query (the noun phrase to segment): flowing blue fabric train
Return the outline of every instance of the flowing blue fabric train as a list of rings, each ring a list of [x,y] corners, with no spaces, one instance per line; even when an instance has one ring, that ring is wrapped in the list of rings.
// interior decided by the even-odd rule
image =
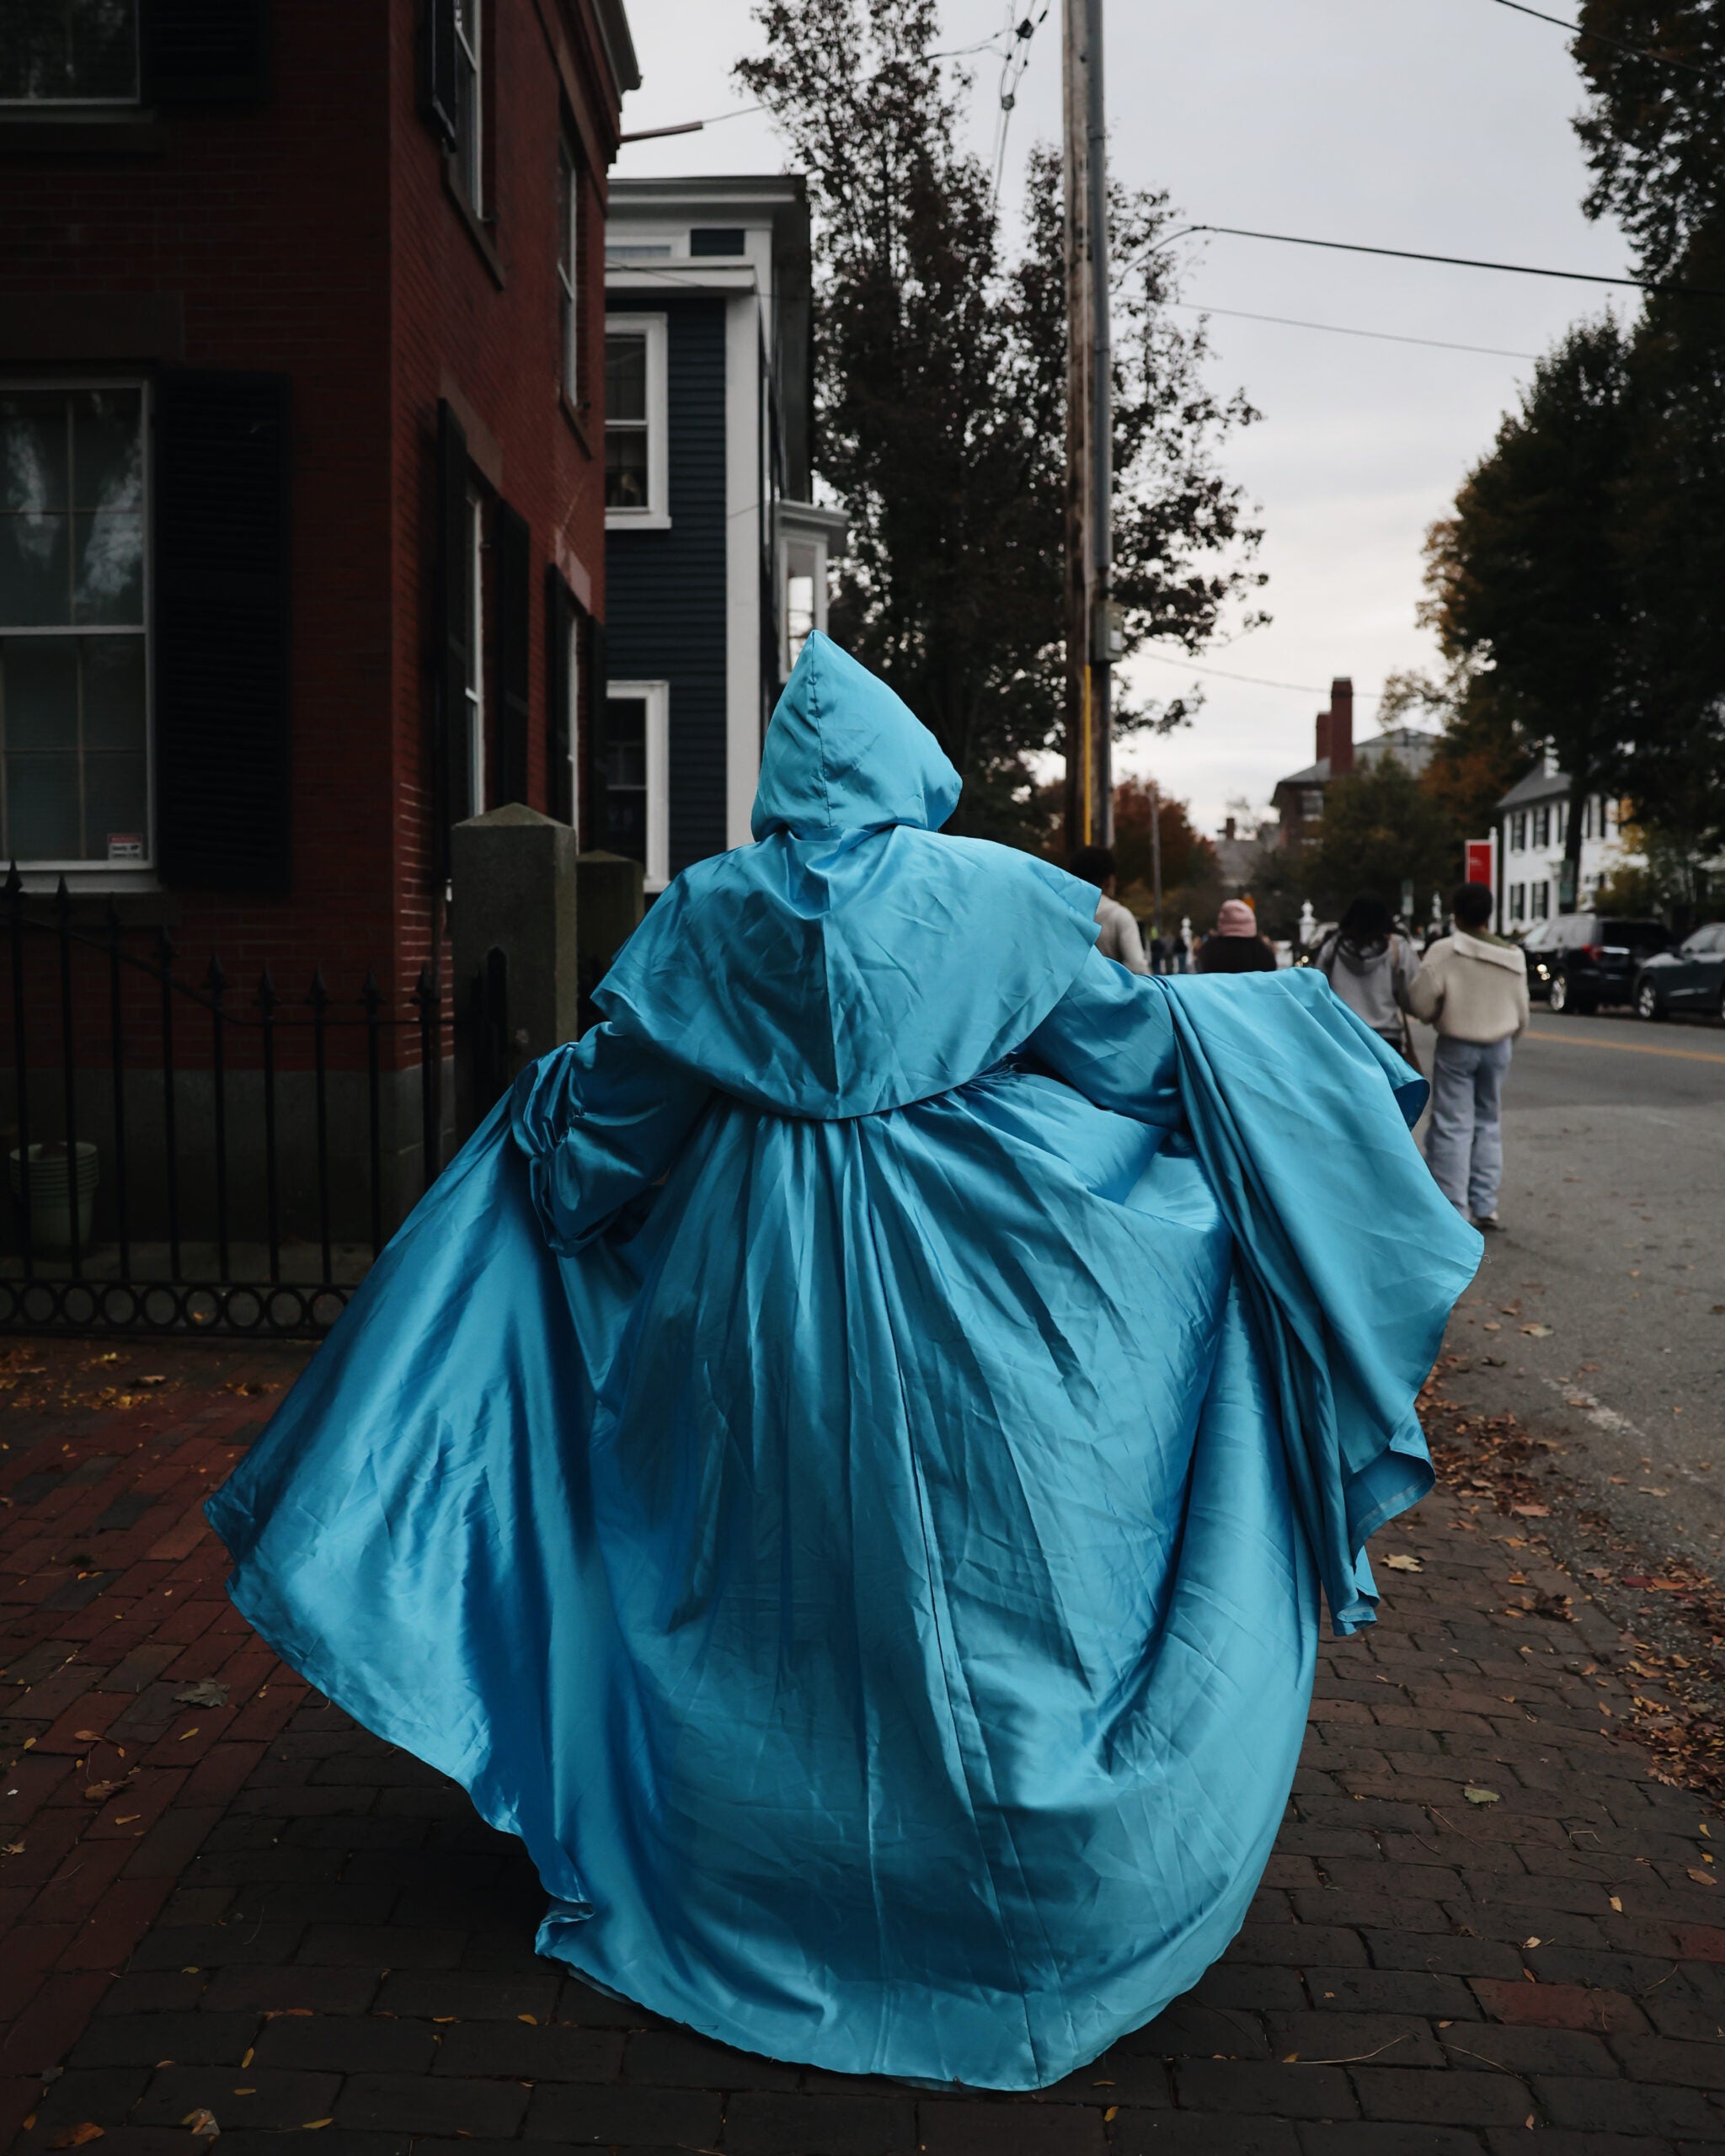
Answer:
[[[1338,1630],[1370,1621],[1367,1535],[1430,1485],[1413,1404],[1479,1243],[1435,1191],[1407,1134],[1424,1086],[1310,974],[1172,982],[1135,979],[1092,952],[1093,893],[1020,854],[936,836],[957,786],[932,740],[879,682],[814,638],[769,729],[754,845],[692,872],[660,899],[601,991],[607,1022],[526,1070],[386,1251],[319,1355],[208,1512],[233,1553],[236,1603],[286,1658],[368,1726],[462,1781],[487,1818],[523,1837],[553,1899],[539,1944],[608,1988],[731,2044],[829,2068],[1001,2088],[1045,2086],[1188,1988],[1237,1929],[1272,1844],[1299,1748],[1316,1651],[1320,1583]]]

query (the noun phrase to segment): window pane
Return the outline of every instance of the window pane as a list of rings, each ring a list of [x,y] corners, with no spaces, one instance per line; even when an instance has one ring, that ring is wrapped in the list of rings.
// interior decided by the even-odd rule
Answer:
[[[73,639],[57,638],[8,638],[0,648],[0,719],[7,750],[76,750],[77,740],[77,649]]]
[[[117,391],[80,391],[71,398],[72,428],[71,507],[89,510],[141,510],[142,504],[142,394],[137,390]]]
[[[122,750],[142,753],[146,739],[145,648],[143,637],[115,637],[81,639],[83,674],[83,742],[87,750]]]
[[[67,624],[70,619],[68,559],[70,518],[61,513],[0,515],[0,626],[49,626]]]
[[[145,831],[147,798],[145,757],[141,754],[103,753],[88,755],[85,760],[85,857],[105,862],[112,852],[126,858],[126,849],[115,847],[115,841],[142,840]]]
[[[35,100],[132,98],[137,94],[136,0],[0,0],[0,99]]]
[[[606,699],[603,767],[605,778],[606,832],[603,842],[609,849],[646,862],[646,706],[639,698]]]
[[[0,396],[0,511],[57,512],[69,507],[67,398],[56,392],[16,392]]]
[[[26,753],[7,755],[8,828],[4,848],[8,859],[74,859],[80,857],[77,754]]]
[[[74,544],[77,550],[77,582],[74,598],[76,620],[83,623],[142,623],[143,518],[136,511],[104,512],[77,512],[72,519]]]
[[[137,0],[70,0],[74,94],[91,99],[129,98],[137,94]]]
[[[646,338],[640,335],[607,336],[606,341],[606,387],[607,418],[611,420],[643,422],[646,421]]]
[[[605,500],[606,507],[645,508],[648,504],[648,440],[645,429],[607,429],[606,440],[606,478]]]

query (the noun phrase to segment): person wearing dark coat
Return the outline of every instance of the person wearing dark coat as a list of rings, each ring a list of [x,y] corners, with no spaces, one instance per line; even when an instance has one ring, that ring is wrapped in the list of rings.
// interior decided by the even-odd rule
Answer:
[[[1215,928],[1204,938],[1197,953],[1194,969],[1202,974],[1237,974],[1275,971],[1278,963],[1274,950],[1258,931],[1255,914],[1248,903],[1239,899],[1228,899],[1220,908]]]

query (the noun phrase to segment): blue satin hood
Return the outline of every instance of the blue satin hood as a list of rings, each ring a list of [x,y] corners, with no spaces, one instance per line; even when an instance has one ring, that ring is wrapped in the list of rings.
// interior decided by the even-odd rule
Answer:
[[[820,632],[807,640],[772,717],[765,745],[750,828],[757,841],[781,830],[799,838],[814,838],[900,825],[935,830],[946,822],[959,799],[963,782],[934,738],[888,686]]]
[[[884,683],[817,632],[807,642],[769,726],[751,825],[758,842],[696,864],[673,882],[622,953],[594,999],[611,1024],[741,1100],[784,1113],[832,1120],[906,1105],[967,1082],[1019,1044],[1066,993],[1097,938],[1094,889],[1048,863],[1006,846],[937,835],[959,798],[960,779],[932,735]]]

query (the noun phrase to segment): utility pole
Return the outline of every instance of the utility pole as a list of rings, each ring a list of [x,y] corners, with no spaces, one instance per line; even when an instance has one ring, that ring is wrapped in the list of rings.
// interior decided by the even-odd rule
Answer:
[[[1152,934],[1159,942],[1162,938],[1163,898],[1162,846],[1160,826],[1160,784],[1152,780],[1150,784],[1152,817],[1151,837],[1153,891]]]
[[[1068,332],[1065,548],[1066,629],[1066,834],[1068,847],[1111,843],[1113,835],[1110,691],[1114,639],[1110,602],[1112,461],[1106,148],[1102,0],[1062,0],[1064,121],[1063,205]]]

